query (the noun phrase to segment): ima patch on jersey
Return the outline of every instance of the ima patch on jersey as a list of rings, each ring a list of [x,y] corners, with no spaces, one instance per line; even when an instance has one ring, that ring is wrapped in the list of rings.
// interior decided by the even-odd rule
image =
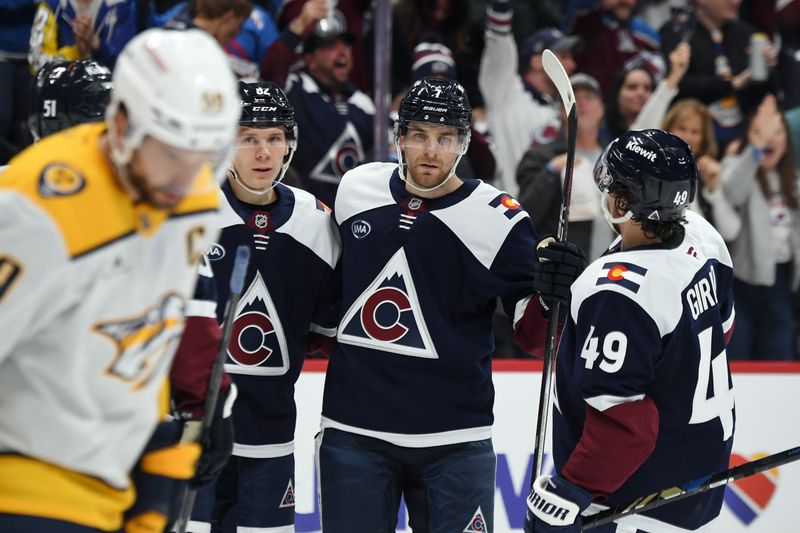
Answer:
[[[424,358],[437,359],[438,355],[423,316],[404,250],[400,248],[388,262],[384,268],[348,310],[340,324],[338,338],[339,342],[389,352]]]
[[[289,357],[286,339],[276,308],[260,273],[257,271],[250,285],[239,301],[228,347],[228,360],[225,367],[228,373],[266,376],[284,375],[289,369]]]
[[[629,290],[635,293],[638,293],[642,281],[647,272],[646,268],[627,262],[616,262],[612,263],[605,263],[600,273],[601,275],[597,280],[596,285],[604,285],[609,284],[619,286]]]
[[[98,323],[93,328],[95,332],[105,336],[115,343],[117,352],[114,360],[107,370],[108,374],[132,383],[134,391],[146,385],[153,375],[158,375],[162,366],[169,363],[170,358],[164,357],[164,353],[171,353],[168,346],[178,342],[183,331],[185,302],[177,293],[167,293],[157,305],[144,311],[141,315],[130,318]]]

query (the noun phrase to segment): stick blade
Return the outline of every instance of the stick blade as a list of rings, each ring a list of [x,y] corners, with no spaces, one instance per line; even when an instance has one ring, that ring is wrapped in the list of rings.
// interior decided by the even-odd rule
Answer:
[[[552,53],[549,49],[545,49],[542,55],[542,63],[544,70],[555,86],[558,91],[567,114],[568,116],[575,102],[575,96],[568,76],[562,65],[554,53]]]

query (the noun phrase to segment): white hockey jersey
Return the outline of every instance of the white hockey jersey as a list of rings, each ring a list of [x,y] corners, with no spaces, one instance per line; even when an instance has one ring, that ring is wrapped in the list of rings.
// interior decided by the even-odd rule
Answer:
[[[0,178],[0,331],[4,332],[0,349],[0,511],[57,518],[111,530],[133,498],[128,475],[165,408],[160,394],[184,325],[184,311],[196,282],[198,261],[216,233],[217,189],[209,168],[203,171],[186,199],[171,212],[132,202],[115,180],[110,163],[97,145],[105,125],[93,123],[53,135],[17,156]]]

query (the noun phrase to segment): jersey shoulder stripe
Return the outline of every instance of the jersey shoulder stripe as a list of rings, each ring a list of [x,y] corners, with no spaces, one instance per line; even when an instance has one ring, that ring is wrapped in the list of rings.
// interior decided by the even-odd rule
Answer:
[[[276,232],[289,235],[312,251],[323,261],[333,268],[338,260],[341,248],[338,232],[333,223],[330,213],[319,208],[319,203],[315,196],[307,192],[293,187],[285,186],[294,196],[294,206],[292,213],[287,222],[277,228]]]
[[[134,204],[114,178],[113,169],[98,146],[99,139],[105,130],[104,124],[89,124],[52,135],[26,150],[13,160],[3,176],[3,187],[22,196],[50,220],[54,229],[60,236],[70,257],[80,257],[137,232],[151,236],[169,216],[179,217],[216,210],[219,204],[210,168],[204,168],[186,199],[171,212],[153,208],[145,204]]]
[[[457,236],[485,268],[490,268],[507,237],[516,224],[529,218],[528,214],[514,198],[492,186],[481,182],[468,197],[448,207],[430,212],[439,219]]]
[[[347,172],[342,178],[337,191],[334,207],[336,222],[340,225],[356,214],[372,209],[394,204],[395,201],[390,189],[391,177],[397,166],[396,164],[376,162],[361,165]]]
[[[699,215],[687,212],[686,234],[681,244],[673,249],[638,249],[608,254],[591,263],[572,286],[573,297],[570,312],[576,321],[581,303],[593,295],[607,291],[615,292],[635,302],[655,321],[662,336],[672,332],[680,320],[683,310],[682,293],[708,262],[719,263],[731,269],[730,256],[722,239],[713,227]]]

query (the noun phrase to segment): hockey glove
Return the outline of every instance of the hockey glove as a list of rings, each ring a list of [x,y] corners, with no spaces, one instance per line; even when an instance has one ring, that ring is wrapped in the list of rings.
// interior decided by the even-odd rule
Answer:
[[[539,293],[548,311],[554,302],[559,302],[568,309],[571,297],[571,286],[585,269],[588,264],[584,254],[578,246],[570,242],[560,242],[550,237],[544,237],[537,246],[537,253],[540,267],[538,275],[533,284],[533,290]]]
[[[232,383],[230,388],[224,396],[220,396],[217,403],[213,419],[207,436],[202,444],[202,453],[197,463],[195,475],[190,482],[190,486],[196,489],[215,481],[226,465],[232,453],[234,440],[232,416],[232,407],[236,397],[236,387]],[[195,421],[189,421],[186,425],[200,423]]]
[[[591,502],[593,496],[588,492],[558,476],[541,475],[535,480],[533,488],[526,501],[527,505],[524,527],[525,533],[580,533],[582,525],[581,512],[587,508]]]

